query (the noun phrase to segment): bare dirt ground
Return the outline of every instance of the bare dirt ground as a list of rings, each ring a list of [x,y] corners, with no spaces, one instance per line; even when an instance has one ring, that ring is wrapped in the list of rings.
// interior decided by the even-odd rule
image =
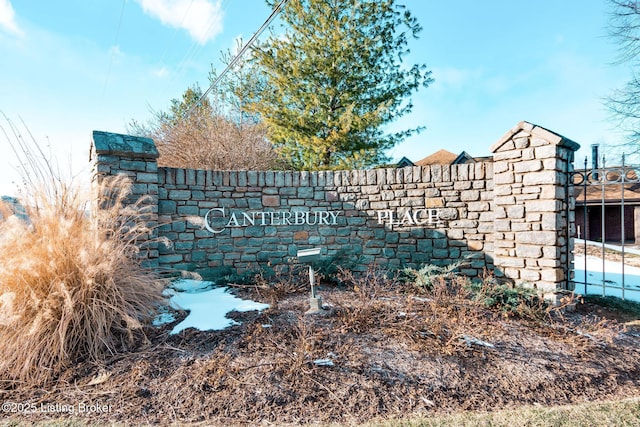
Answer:
[[[633,325],[638,319],[589,304],[579,304],[574,312],[552,311],[543,319],[521,309],[520,317],[489,310],[468,298],[455,283],[439,286],[430,292],[385,284],[372,278],[367,287],[322,287],[320,293],[329,308],[321,314],[304,315],[309,305],[305,288],[289,289],[241,288],[245,296],[272,304],[266,312],[234,313],[232,317],[243,323],[221,331],[188,330],[176,335],[168,335],[172,325],[148,330],[148,341],[135,352],[115,356],[98,365],[85,363],[68,370],[57,382],[37,388],[2,382],[0,402],[15,402],[32,409],[19,412],[3,410],[0,419],[26,421],[75,418],[92,423],[121,423],[125,425],[201,423],[211,425],[301,424],[338,422],[352,424],[382,418],[401,418],[413,415],[468,410],[496,410],[532,404],[551,405],[635,396],[640,395],[640,329]],[[74,414],[65,413],[65,404],[76,410]],[[80,404],[92,405],[79,414]]]

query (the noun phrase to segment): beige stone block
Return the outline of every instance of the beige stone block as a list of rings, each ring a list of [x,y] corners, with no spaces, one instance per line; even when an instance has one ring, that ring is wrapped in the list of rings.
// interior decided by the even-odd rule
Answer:
[[[484,246],[484,242],[479,240],[470,240],[469,242],[468,240],[467,246],[469,249],[470,250],[477,251],[481,251],[482,250]]]
[[[455,208],[444,208],[440,210],[440,214],[439,217],[443,220],[454,220],[458,218],[458,210]]]
[[[494,174],[506,172],[511,170],[512,165],[513,164],[505,160],[501,161],[495,162],[493,168]]]
[[[493,157],[494,161],[494,162],[505,161],[509,161],[515,159],[520,159],[522,150],[517,150],[513,150],[505,151],[494,153]]]
[[[511,220],[507,219],[496,219],[494,222],[494,228],[496,232],[502,232],[511,231]]]
[[[460,200],[465,201],[476,201],[480,199],[480,191],[478,190],[465,190],[467,191],[462,191],[460,194]]]
[[[547,146],[542,146],[536,147],[534,151],[535,157],[537,159],[541,159],[556,158],[557,156],[557,147],[553,145],[545,145]]]
[[[494,243],[496,248],[514,248],[516,243],[512,240],[496,237],[495,236]]]
[[[527,213],[544,212],[560,212],[562,209],[562,202],[558,200],[530,200],[532,201],[527,201],[525,205]]]
[[[532,231],[533,229],[533,224],[532,224],[525,222],[512,222],[511,227],[512,231],[517,232],[521,232]]]
[[[537,261],[539,266],[542,267],[548,267],[553,268],[562,267],[561,262],[557,259],[550,259],[542,258],[538,260]]]
[[[555,245],[558,239],[556,232],[546,231],[541,231],[537,232],[524,232],[516,233],[515,237],[516,243],[539,245]]]
[[[524,218],[525,212],[525,207],[522,205],[513,205],[515,206],[511,206],[507,207],[507,216],[512,219],[515,219]]]
[[[424,206],[427,208],[432,208],[443,207],[445,203],[445,201],[443,197],[426,197],[425,200]]]
[[[494,249],[493,253],[494,257],[507,257],[508,255],[508,248],[495,247],[494,245]]]
[[[520,273],[520,279],[527,281],[534,282],[540,280],[541,275],[539,271],[537,271],[530,269],[522,269]]]
[[[563,186],[559,185],[545,185],[541,187],[540,198],[545,199],[560,199],[564,200],[565,196],[565,190]]]
[[[472,182],[470,181],[455,181],[454,184],[454,189],[457,190],[468,190],[472,188]]]
[[[544,169],[547,170],[554,170],[562,172],[566,172],[566,162],[560,159],[556,158],[548,158],[550,159],[546,159],[542,160]]]
[[[526,215],[526,221],[529,222],[537,222],[541,220],[541,214],[539,213],[531,213],[527,212]]]
[[[481,202],[469,202],[467,205],[467,209],[471,212],[485,212],[489,210],[490,206],[488,202],[483,201]]]
[[[451,228],[447,230],[446,234],[449,239],[460,240],[464,238],[464,230],[462,229],[455,229]]]
[[[540,186],[527,186],[522,189],[522,193],[525,194],[540,194],[542,190]]]
[[[550,132],[550,131],[539,126],[535,126],[531,131],[532,136],[544,139],[548,143],[556,145],[562,141],[562,137],[554,133]]]
[[[515,280],[520,278],[520,269],[509,268],[505,268],[504,270],[504,274],[506,278],[507,277]]]
[[[517,196],[517,199],[516,199],[518,203],[522,203],[526,205],[526,202],[532,200],[539,200],[540,198],[538,194],[532,193],[525,193],[527,194],[522,194]]]
[[[515,204],[515,197],[513,196],[502,196],[498,197],[495,197],[494,203],[498,206],[510,206]]]
[[[543,164],[541,160],[527,160],[529,161],[524,161],[514,164],[514,172],[519,173],[526,173],[535,172],[539,171],[543,169]]]
[[[533,148],[522,149],[521,160],[523,160],[523,161],[535,159],[535,153],[534,148]]]
[[[523,177],[522,183],[526,186],[535,186],[549,184],[555,184],[560,182],[561,180],[556,171],[542,171],[538,172],[532,172],[526,173]]]
[[[495,188],[494,195],[497,196],[508,196],[513,194],[513,191],[511,186],[507,185],[500,185]]]
[[[529,147],[529,135],[521,135],[523,136],[515,137],[513,139],[515,147],[515,148],[520,149],[524,149],[528,147]]]
[[[558,283],[547,281],[541,280],[536,283],[536,287],[539,292],[543,295],[545,299],[549,299],[554,297],[557,290],[559,290]]]
[[[511,184],[515,182],[515,176],[513,172],[510,171],[506,172],[498,173],[494,174],[494,185],[499,186],[497,185]]]
[[[484,212],[480,213],[479,220],[481,222],[489,222],[493,223],[494,219],[494,213],[490,211],[486,211],[488,212]]]
[[[542,230],[549,230],[556,231],[564,229],[566,226],[566,222],[559,213],[542,213]]]
[[[474,220],[464,219],[460,219],[455,221],[451,221],[449,225],[450,225],[451,228],[466,228],[475,229],[477,226],[478,222]]]
[[[516,253],[518,257],[527,258],[537,259],[542,257],[542,247],[535,245],[518,245],[516,248]]]
[[[548,268],[550,269],[545,269],[541,271],[541,280],[551,282],[560,282],[565,280],[565,274],[563,268]]]
[[[477,231],[480,233],[490,233],[494,232],[494,226],[493,221],[491,222],[482,222],[478,224]]]
[[[505,267],[510,267],[525,268],[525,260],[521,259],[514,256],[512,257],[507,257],[497,256],[493,259],[496,266]]]

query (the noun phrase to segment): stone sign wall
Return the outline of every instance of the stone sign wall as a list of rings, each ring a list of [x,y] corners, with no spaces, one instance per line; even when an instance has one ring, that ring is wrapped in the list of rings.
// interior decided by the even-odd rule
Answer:
[[[291,261],[299,249],[321,247],[324,260],[350,265],[355,270],[363,270],[373,263],[386,267],[420,266],[428,263],[442,265],[465,260],[461,272],[475,277],[487,269],[518,284],[537,287],[545,293],[566,287],[572,242],[568,226],[573,207],[567,202],[568,176],[577,144],[545,129],[522,121],[493,146],[494,161],[467,164],[346,171],[293,172],[289,171],[211,171],[157,167],[157,152],[152,140],[94,131],[92,153],[96,177],[124,173],[133,180],[133,196],[146,195],[152,208],[148,221],[157,227],[157,234],[143,243],[148,264],[157,267],[199,271],[211,276],[253,270]]]

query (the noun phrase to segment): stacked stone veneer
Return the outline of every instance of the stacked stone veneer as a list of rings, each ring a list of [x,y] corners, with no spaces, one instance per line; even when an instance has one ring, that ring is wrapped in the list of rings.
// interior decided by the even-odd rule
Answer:
[[[96,185],[97,197],[100,205],[109,194],[102,194],[103,189],[100,185],[103,177],[121,175],[127,176],[132,184],[130,192],[124,199],[124,203],[138,204],[139,219],[145,221],[151,230],[149,235],[140,236],[138,243],[140,250],[139,256],[144,259],[144,264],[155,268],[158,264],[158,174],[157,159],[159,155],[154,143],[151,139],[103,132],[93,132],[93,141],[90,151],[90,160],[93,166],[92,175]]]
[[[562,284],[566,289],[570,278],[573,246],[573,231],[570,227],[573,223],[575,205],[569,180],[570,173],[573,169],[574,152],[580,147],[576,143],[541,127],[522,121],[493,145],[494,175],[494,214],[495,218],[494,263],[502,268],[498,273],[520,284],[534,287],[545,293],[555,292]]]
[[[577,144],[537,126],[522,122],[492,146],[495,162],[368,170],[303,172],[279,171],[211,171],[157,167],[157,153],[151,140],[94,131],[93,159],[98,176],[120,173],[129,175],[134,183],[134,194],[150,195],[157,208],[157,237],[171,242],[146,250],[149,264],[157,267],[201,271],[213,276],[256,269],[290,262],[300,249],[321,247],[323,259],[352,264],[354,269],[362,270],[375,263],[393,267],[445,264],[466,259],[462,272],[472,276],[481,274],[485,268],[517,283],[528,283],[546,292],[566,287],[571,240],[566,229],[571,208],[565,200],[573,150]],[[266,211],[253,225],[215,228],[216,234],[204,227],[204,216],[213,208],[217,216],[222,216],[222,207],[226,215]],[[281,215],[295,217],[296,212],[325,212],[325,223],[311,225],[279,220]],[[390,224],[389,215],[396,220],[412,217],[422,223],[427,223],[428,209],[437,209],[440,221],[425,224]],[[328,221],[326,212],[333,212],[336,221]],[[264,220],[272,211],[277,219]]]

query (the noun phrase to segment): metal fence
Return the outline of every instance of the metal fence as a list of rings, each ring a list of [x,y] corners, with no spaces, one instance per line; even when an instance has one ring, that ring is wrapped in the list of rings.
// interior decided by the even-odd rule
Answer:
[[[640,301],[640,277],[628,274],[625,256],[629,254],[640,255],[640,251],[632,247],[635,243],[635,205],[640,206],[640,165],[626,165],[624,155],[620,166],[607,167],[604,155],[600,167],[587,168],[587,161],[585,157],[584,169],[572,171],[573,194],[567,194],[568,205],[572,204],[570,198],[575,197],[575,216],[570,227],[576,238],[574,248],[584,250],[583,260],[577,254],[574,263],[568,266],[570,282],[576,293],[610,295],[625,299],[630,298]]]

